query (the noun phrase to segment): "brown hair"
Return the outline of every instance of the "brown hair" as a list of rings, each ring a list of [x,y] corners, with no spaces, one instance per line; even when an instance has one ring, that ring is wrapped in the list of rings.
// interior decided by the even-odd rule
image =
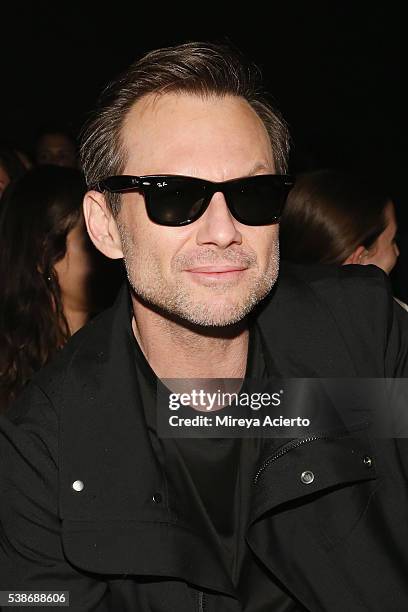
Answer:
[[[9,188],[4,198],[4,205],[0,221],[0,238],[2,249],[0,261],[0,281],[1,289],[0,312],[0,412],[8,406],[34,374],[39,369],[48,361],[55,351],[65,343],[69,336],[69,328],[64,314],[58,276],[53,266],[63,258],[66,252],[68,233],[78,224],[82,214],[81,204],[86,188],[84,179],[78,170],[53,166],[40,166],[29,171]]]
[[[280,224],[280,242],[282,258],[294,262],[308,264],[314,263],[341,264],[361,245],[369,249],[386,227],[385,210],[389,198],[368,179],[338,170],[326,169],[298,175],[294,188],[290,192],[285,205]]]
[[[113,82],[102,92],[95,114],[83,131],[81,141],[81,163],[89,186],[110,175],[120,174],[125,166],[126,156],[121,139],[121,130],[127,114],[136,101],[149,94],[182,93],[204,96],[238,96],[244,98],[256,112],[265,125],[270,137],[277,173],[286,173],[289,144],[289,134],[285,123],[280,114],[265,99],[261,89],[260,71],[255,65],[248,63],[238,51],[227,45],[191,42],[177,46],[152,51],[131,65],[126,72]],[[119,196],[109,193],[109,202],[115,215],[119,209]]]

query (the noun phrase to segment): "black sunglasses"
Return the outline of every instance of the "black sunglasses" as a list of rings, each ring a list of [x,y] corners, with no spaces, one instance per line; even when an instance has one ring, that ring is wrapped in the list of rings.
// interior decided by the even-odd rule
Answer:
[[[132,176],[127,175],[113,176],[104,179],[90,187],[100,192],[107,191],[113,193],[141,192],[145,199],[147,214],[152,221],[158,224],[168,226],[183,226],[194,222],[205,212],[214,194],[218,192],[223,192],[228,207],[234,218],[243,224],[253,226],[266,225],[278,222],[287,196],[294,183],[292,176],[267,174],[234,179],[222,182],[212,182],[198,178],[174,175]]]

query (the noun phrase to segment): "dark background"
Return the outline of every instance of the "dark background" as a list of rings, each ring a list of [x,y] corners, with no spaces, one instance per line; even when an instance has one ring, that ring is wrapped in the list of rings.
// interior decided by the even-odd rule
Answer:
[[[385,182],[398,204],[401,220],[405,220],[406,183],[405,126],[406,103],[403,97],[406,77],[405,15],[403,9],[396,4],[383,2],[378,6],[369,3],[341,4],[334,2],[324,4],[313,2],[222,4],[190,4],[190,8],[182,9],[180,5],[78,2],[38,2],[18,3],[1,9],[1,94],[0,139],[8,139],[29,151],[38,129],[45,124],[56,122],[69,123],[76,132],[88,115],[102,86],[138,56],[150,49],[196,39],[215,41],[230,40],[262,67],[268,89],[290,124],[294,145],[293,167],[298,168],[334,165],[372,171],[379,181]]]
[[[198,3],[192,4],[144,2],[140,3],[118,1],[102,3],[71,0],[70,4],[59,2],[17,2],[10,6],[3,2],[0,11],[0,40],[1,50],[0,140],[8,140],[30,154],[38,130],[50,124],[67,124],[77,134],[92,109],[99,91],[108,81],[140,55],[151,49],[193,40],[230,41],[243,51],[263,69],[266,86],[289,123],[293,139],[291,172],[319,167],[336,166],[372,173],[374,180],[387,189],[397,206],[401,255],[391,277],[399,296],[408,301],[408,220],[406,168],[406,108],[405,83],[407,72],[406,49],[406,19],[403,3],[391,2],[317,2],[312,0],[295,2]]]

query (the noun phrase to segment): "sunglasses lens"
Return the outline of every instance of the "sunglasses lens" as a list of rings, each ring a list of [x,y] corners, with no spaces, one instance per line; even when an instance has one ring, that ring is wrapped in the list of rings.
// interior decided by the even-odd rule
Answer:
[[[155,180],[155,184],[150,187],[145,193],[146,204],[148,215],[154,222],[162,225],[175,226],[185,225],[194,221],[201,215],[204,210],[205,195],[205,187],[199,180],[189,179],[179,179],[171,177],[167,177],[162,180]]]
[[[228,194],[231,211],[235,218],[242,223],[248,225],[265,225],[274,223],[278,221],[289,190],[281,176],[269,175],[264,176],[260,175],[240,180],[235,182],[233,180],[228,187]]]

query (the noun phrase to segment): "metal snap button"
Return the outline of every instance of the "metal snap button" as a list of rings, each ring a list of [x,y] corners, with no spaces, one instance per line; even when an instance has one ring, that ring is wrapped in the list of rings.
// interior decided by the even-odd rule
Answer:
[[[371,467],[373,462],[371,458],[372,457],[366,456],[363,458],[363,462],[366,467]]]
[[[311,471],[304,471],[301,475],[301,482],[304,484],[311,484],[314,480],[315,477],[313,472]]]
[[[159,493],[155,493],[154,495],[153,493],[152,499],[154,503],[161,503],[162,501],[162,495]]]
[[[74,491],[79,492],[83,490],[84,489],[84,485],[83,481],[79,480],[77,480],[72,483],[72,487]]]

